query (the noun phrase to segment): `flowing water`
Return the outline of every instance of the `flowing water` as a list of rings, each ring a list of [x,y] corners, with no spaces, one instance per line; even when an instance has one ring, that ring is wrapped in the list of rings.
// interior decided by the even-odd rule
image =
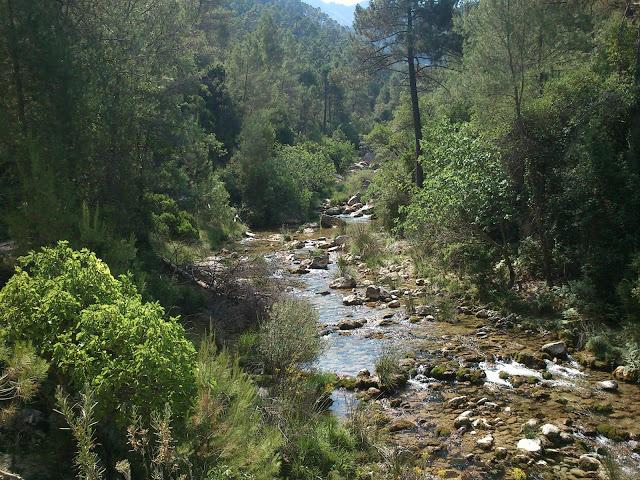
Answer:
[[[546,370],[552,377],[543,378],[541,371],[529,368],[517,362],[509,355],[525,347],[534,353],[546,339],[524,332],[494,330],[488,338],[475,338],[476,330],[487,323],[472,316],[453,324],[445,322],[426,322],[416,325],[409,323],[403,309],[390,309],[383,305],[344,306],[343,297],[351,291],[330,289],[329,285],[338,276],[337,253],[331,253],[331,262],[326,270],[313,270],[303,275],[291,275],[287,269],[295,258],[303,257],[317,245],[311,242],[295,252],[284,248],[282,241],[267,240],[268,248],[265,255],[278,269],[277,275],[290,280],[292,295],[306,299],[318,310],[320,322],[327,327],[324,331],[325,348],[312,368],[337,374],[355,376],[362,368],[374,372],[376,359],[386,342],[398,342],[405,347],[419,345],[418,349],[427,359],[444,351],[464,351],[471,346],[487,359],[474,364],[486,373],[485,385],[473,386],[451,382],[447,384],[429,377],[429,372],[418,363],[416,372],[410,380],[407,390],[402,395],[412,406],[410,410],[436,418],[440,422],[451,422],[455,415],[441,410],[447,399],[457,395],[481,396],[490,395],[508,402],[510,412],[518,417],[499,432],[494,432],[497,441],[512,448],[521,437],[520,424],[535,416],[560,425],[576,409],[578,418],[588,423],[610,422],[628,431],[637,431],[636,419],[640,414],[640,391],[636,385],[620,385],[619,393],[613,394],[600,391],[597,382],[610,378],[606,373],[584,369],[571,359],[556,363],[547,360]],[[640,455],[633,451],[633,442],[613,443],[603,437],[584,437],[578,432],[575,436],[594,451],[603,446],[611,447],[616,459],[627,474],[640,472]],[[539,402],[512,385],[509,377],[536,377],[540,389],[550,394],[550,401]],[[341,390],[334,392],[332,411],[343,417],[356,402],[354,393]],[[613,404],[614,413],[604,418],[594,418],[588,409],[601,402]],[[357,330],[341,331],[334,328],[342,319],[366,319],[365,325]],[[267,239],[263,236],[245,242],[245,247],[250,247]],[[323,231],[314,231],[315,236],[333,234]],[[368,218],[348,219],[365,223]],[[395,410],[387,408],[393,416]]]

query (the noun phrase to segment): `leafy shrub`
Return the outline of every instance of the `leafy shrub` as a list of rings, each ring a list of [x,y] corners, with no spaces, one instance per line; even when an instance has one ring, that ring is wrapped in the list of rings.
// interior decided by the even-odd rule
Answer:
[[[318,334],[319,327],[318,314],[311,304],[305,301],[290,299],[285,299],[277,302],[270,308],[268,318],[260,327],[258,350],[268,370],[282,376],[289,367],[311,362],[316,358],[322,347],[322,341]]]
[[[260,116],[248,122],[242,132],[240,147],[232,161],[232,170],[236,177],[228,173],[227,177],[239,191],[240,200],[245,204],[251,224],[258,226],[267,226],[298,221],[308,217],[315,202],[322,196],[327,195],[334,182],[335,168],[331,159],[317,144],[289,145],[276,144],[275,133],[268,120]]]
[[[178,204],[171,198],[163,194],[146,193],[144,197],[148,212],[150,212],[150,223],[153,231],[161,237],[168,240],[173,239],[187,241],[195,241],[199,239],[199,233],[196,220],[191,214],[179,208]]]
[[[513,272],[513,261],[510,254],[510,239],[506,233],[510,227],[513,195],[511,182],[499,157],[486,139],[470,124],[452,125],[445,121],[437,121],[424,129],[425,141],[425,154],[421,160],[426,174],[424,188],[415,194],[411,204],[401,209],[401,213],[406,215],[403,225],[404,231],[418,242],[423,243],[441,258],[447,269],[471,276],[477,284],[482,285],[495,278],[494,266],[503,260]],[[515,281],[512,275],[511,282]]]
[[[65,242],[59,242],[56,247],[43,249],[21,258],[15,274],[0,293],[0,325],[6,329],[8,342],[32,341],[37,353],[50,363],[63,380],[77,390],[88,384],[95,393],[103,414],[116,412],[123,405],[137,406],[143,411],[159,410],[167,400],[180,415],[185,412],[195,391],[193,372],[196,351],[186,337],[176,318],[165,319],[164,309],[156,303],[144,303],[129,277],[114,278],[106,265],[88,250],[75,251]]]

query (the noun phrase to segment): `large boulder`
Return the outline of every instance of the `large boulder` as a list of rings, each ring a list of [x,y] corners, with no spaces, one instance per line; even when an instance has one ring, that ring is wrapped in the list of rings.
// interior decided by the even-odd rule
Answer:
[[[631,383],[635,382],[639,377],[639,371],[631,367],[625,366],[618,366],[613,373],[613,377],[624,382]]]
[[[566,344],[562,341],[558,341],[556,342],[549,343],[542,346],[541,351],[553,357],[562,358],[566,357],[567,353],[568,353]]]
[[[323,214],[320,219],[320,223],[321,227],[326,228],[334,228],[342,227],[346,226],[346,222],[342,219],[335,216]]]

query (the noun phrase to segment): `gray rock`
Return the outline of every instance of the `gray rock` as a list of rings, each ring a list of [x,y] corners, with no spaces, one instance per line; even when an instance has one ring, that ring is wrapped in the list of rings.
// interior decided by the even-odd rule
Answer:
[[[356,287],[356,280],[351,277],[339,277],[332,281],[329,286],[333,289],[351,289]]]
[[[598,387],[602,389],[602,390],[609,391],[614,392],[612,391],[617,391],[619,387],[618,383],[614,380],[608,380],[604,381],[598,382]]]
[[[361,305],[363,304],[363,300],[356,295],[349,295],[344,297],[343,298],[343,304],[347,306],[354,306]]]
[[[553,357],[561,358],[567,356],[567,348],[565,342],[561,341],[549,343],[542,346],[541,351]]]
[[[477,440],[476,443],[481,449],[488,451],[493,449],[494,444],[494,440],[493,435],[489,434]]]
[[[592,471],[596,471],[601,467],[601,462],[596,458],[592,455],[588,454],[585,454],[580,456],[578,464],[581,469],[588,472]]]
[[[473,414],[473,411],[469,410],[470,411],[466,411],[461,414],[454,420],[454,424],[455,428],[467,427],[471,425],[471,418]]]
[[[541,451],[542,447],[540,439],[536,438],[537,439],[531,439],[525,438],[518,441],[517,445],[517,449],[532,453],[536,453]]]
[[[321,255],[317,255],[312,257],[311,262],[309,266],[309,268],[314,269],[327,269],[330,261],[329,255],[327,254],[323,254]]]

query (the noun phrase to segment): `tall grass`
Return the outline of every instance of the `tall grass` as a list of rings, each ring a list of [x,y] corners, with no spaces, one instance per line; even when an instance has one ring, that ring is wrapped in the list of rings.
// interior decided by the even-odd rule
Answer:
[[[386,248],[385,242],[383,236],[378,232],[369,224],[361,222],[349,225],[347,229],[347,234],[349,237],[349,247],[352,254],[360,256],[366,263],[373,264],[378,263],[383,259]]]

